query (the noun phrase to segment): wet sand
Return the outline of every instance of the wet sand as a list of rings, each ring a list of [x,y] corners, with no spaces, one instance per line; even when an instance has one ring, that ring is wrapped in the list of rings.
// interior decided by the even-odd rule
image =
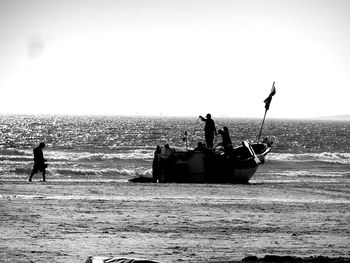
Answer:
[[[237,261],[248,256],[263,257],[267,255],[277,255],[301,257],[319,256],[336,257],[350,257],[350,190],[348,183],[330,182],[307,183],[303,182],[282,183],[266,183],[247,185],[190,185],[168,184],[137,184],[124,182],[102,181],[78,181],[60,180],[44,182],[36,181],[31,183],[22,181],[0,180],[0,262],[84,262],[90,256],[119,256],[157,260],[163,262],[220,262]]]

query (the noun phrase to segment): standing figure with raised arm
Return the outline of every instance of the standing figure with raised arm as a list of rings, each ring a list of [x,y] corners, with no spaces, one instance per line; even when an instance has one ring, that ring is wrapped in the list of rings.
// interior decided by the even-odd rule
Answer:
[[[211,114],[208,113],[205,118],[201,116],[198,117],[205,123],[204,132],[205,130],[205,139],[208,149],[212,149],[213,147],[214,134],[217,135],[215,124],[212,118],[211,119]]]

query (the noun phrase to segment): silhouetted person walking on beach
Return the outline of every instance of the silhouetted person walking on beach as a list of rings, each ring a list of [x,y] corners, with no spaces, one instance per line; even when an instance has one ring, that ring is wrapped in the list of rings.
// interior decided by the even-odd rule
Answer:
[[[208,149],[212,149],[213,147],[214,134],[217,135],[217,131],[216,130],[214,121],[211,118],[211,114],[208,113],[206,116],[208,118],[205,118],[201,116],[199,116],[200,119],[205,122],[205,128],[204,126],[205,135],[205,139]]]
[[[39,171],[42,172],[43,179],[44,183],[46,181],[45,176],[45,170],[47,166],[46,161],[43,156],[43,151],[41,150],[45,147],[45,143],[43,142],[41,143],[40,143],[38,147],[37,147],[33,150],[34,158],[34,162],[33,169],[29,178],[29,181],[33,181],[32,180],[33,175]]]

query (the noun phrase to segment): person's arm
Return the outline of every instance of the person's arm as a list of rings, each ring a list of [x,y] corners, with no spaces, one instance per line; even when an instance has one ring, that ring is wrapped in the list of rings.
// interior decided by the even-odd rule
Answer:
[[[206,120],[204,117],[200,116],[199,117],[200,119],[205,122]]]

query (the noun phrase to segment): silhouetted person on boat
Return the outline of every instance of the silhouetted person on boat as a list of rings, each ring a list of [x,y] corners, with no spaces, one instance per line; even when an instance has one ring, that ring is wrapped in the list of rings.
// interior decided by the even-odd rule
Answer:
[[[204,146],[202,142],[198,142],[196,148],[195,146],[194,151],[200,151],[198,152],[203,151],[204,151],[206,147]]]
[[[199,116],[200,119],[205,122],[205,128],[204,126],[205,135],[205,139],[208,149],[212,149],[213,147],[214,134],[217,135],[217,130],[216,132],[215,124],[212,118],[211,119],[211,114],[208,113],[205,118],[201,116]]]
[[[160,172],[159,165],[159,156],[161,152],[161,148],[158,144],[154,153],[154,157],[152,165],[152,182],[154,182],[154,183],[158,181]]]
[[[170,148],[169,144],[165,144],[164,146],[165,147],[161,149],[161,155],[162,153],[164,159],[164,157],[167,158],[168,158],[173,154],[174,150]]]
[[[231,149],[233,148],[231,139],[230,138],[229,132],[227,126],[224,126],[223,130],[220,129],[218,132],[222,137],[222,142],[221,144],[224,148],[226,153],[229,149]]]
[[[33,175],[39,171],[42,172],[43,181],[46,182],[45,175],[47,164],[45,163],[46,161],[43,156],[43,151],[41,150],[45,147],[45,143],[43,142],[41,143],[40,143],[38,147],[37,147],[33,150],[34,158],[34,162],[33,169],[29,178],[29,181],[33,181],[32,180]]]
[[[229,127],[225,126],[223,128],[223,139],[224,147],[231,145],[232,145],[232,141],[231,141],[229,133],[228,128]]]

